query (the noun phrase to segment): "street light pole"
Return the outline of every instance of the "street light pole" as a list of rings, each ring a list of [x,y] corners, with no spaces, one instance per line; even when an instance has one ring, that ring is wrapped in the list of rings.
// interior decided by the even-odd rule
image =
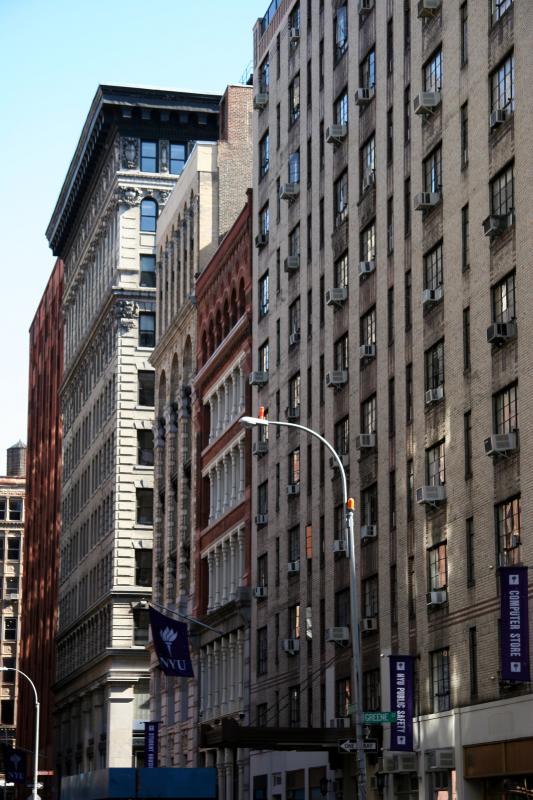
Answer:
[[[0,669],[1,672],[13,671],[21,675],[28,680],[32,688],[35,699],[35,727],[34,750],[34,766],[33,775],[32,800],[39,800],[38,789],[38,761],[39,739],[40,705],[36,688],[33,682],[29,676],[21,670],[17,668],[1,666]]]
[[[346,472],[340,456],[331,444],[320,434],[316,431],[300,424],[268,419],[264,417],[264,410],[261,406],[259,417],[242,416],[239,421],[246,428],[274,426],[291,428],[303,431],[319,440],[329,451],[335,460],[341,474],[346,527],[348,540],[348,555],[350,563],[350,604],[352,627],[352,679],[354,695],[356,700],[356,737],[359,744],[363,742],[363,727],[362,723],[363,705],[362,672],[360,631],[359,590],[357,576],[356,554],[354,528],[354,512],[355,504],[353,498],[349,498]],[[366,800],[366,758],[364,750],[358,748],[357,752],[358,770],[358,800]]]

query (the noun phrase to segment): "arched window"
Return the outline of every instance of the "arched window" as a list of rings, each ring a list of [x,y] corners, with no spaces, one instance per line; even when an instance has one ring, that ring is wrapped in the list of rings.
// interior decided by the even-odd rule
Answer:
[[[204,330],[202,337],[202,346],[201,344],[202,352],[202,366],[206,363],[208,356],[207,334],[205,330]]]
[[[150,198],[142,200],[140,208],[140,230],[146,232],[156,232],[156,227],[158,211],[156,201]]]
[[[245,296],[244,281],[241,279],[239,286],[239,297],[238,304],[239,318],[243,316],[245,312]]]
[[[228,335],[230,328],[230,324],[229,309],[227,296],[224,301],[223,318],[223,333],[224,337]]]

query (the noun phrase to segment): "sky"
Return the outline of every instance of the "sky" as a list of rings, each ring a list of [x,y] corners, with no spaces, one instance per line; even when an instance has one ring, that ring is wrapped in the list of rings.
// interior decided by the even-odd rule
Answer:
[[[0,475],[5,473],[5,450],[27,434],[28,330],[55,262],[44,234],[98,84],[103,83],[154,86],[195,91],[222,92],[228,83],[238,83],[252,66],[252,26],[266,11],[270,0],[187,0],[160,0],[156,3],[126,0],[0,0],[0,95],[2,102],[0,129],[1,175],[4,189],[0,194],[0,219],[2,238],[0,253],[0,359],[2,366],[0,389]]]

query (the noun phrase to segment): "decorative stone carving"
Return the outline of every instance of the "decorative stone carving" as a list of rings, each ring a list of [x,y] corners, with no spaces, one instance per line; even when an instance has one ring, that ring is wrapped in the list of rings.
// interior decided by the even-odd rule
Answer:
[[[161,172],[169,172],[169,142],[165,140],[160,142],[160,156],[159,163]]]
[[[138,139],[130,137],[124,137],[122,140],[122,168],[127,169],[138,169],[139,152],[139,144]]]
[[[165,205],[169,197],[171,192],[166,190],[161,190],[159,193],[159,206],[161,207]]]
[[[133,207],[139,205],[141,200],[141,194],[137,188],[129,186],[127,187],[119,187],[116,194],[117,200],[120,203],[124,204],[129,207]]]
[[[135,326],[135,319],[138,314],[138,307],[135,302],[126,300],[119,300],[115,306],[115,315],[119,323],[120,332],[126,332]]]

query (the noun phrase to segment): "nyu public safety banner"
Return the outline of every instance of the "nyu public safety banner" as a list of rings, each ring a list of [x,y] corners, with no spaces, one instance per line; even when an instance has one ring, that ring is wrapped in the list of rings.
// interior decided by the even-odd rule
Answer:
[[[9,783],[13,783],[26,784],[26,755],[25,751],[13,748],[6,744],[2,744],[3,757],[4,763],[5,780]]]
[[[145,722],[144,739],[144,764],[145,768],[157,768],[158,756],[158,732],[159,722]]]
[[[149,612],[153,643],[161,668],[166,675],[181,677],[193,677],[194,675],[189,649],[187,625],[164,615],[150,606]]]
[[[390,673],[391,711],[396,712],[396,723],[391,723],[391,739],[390,750],[395,751],[413,751],[414,682],[414,662],[412,656],[389,655]]]
[[[501,677],[503,681],[530,682],[529,645],[528,594],[528,568],[524,566],[500,567],[501,623],[500,637],[501,641]]]

